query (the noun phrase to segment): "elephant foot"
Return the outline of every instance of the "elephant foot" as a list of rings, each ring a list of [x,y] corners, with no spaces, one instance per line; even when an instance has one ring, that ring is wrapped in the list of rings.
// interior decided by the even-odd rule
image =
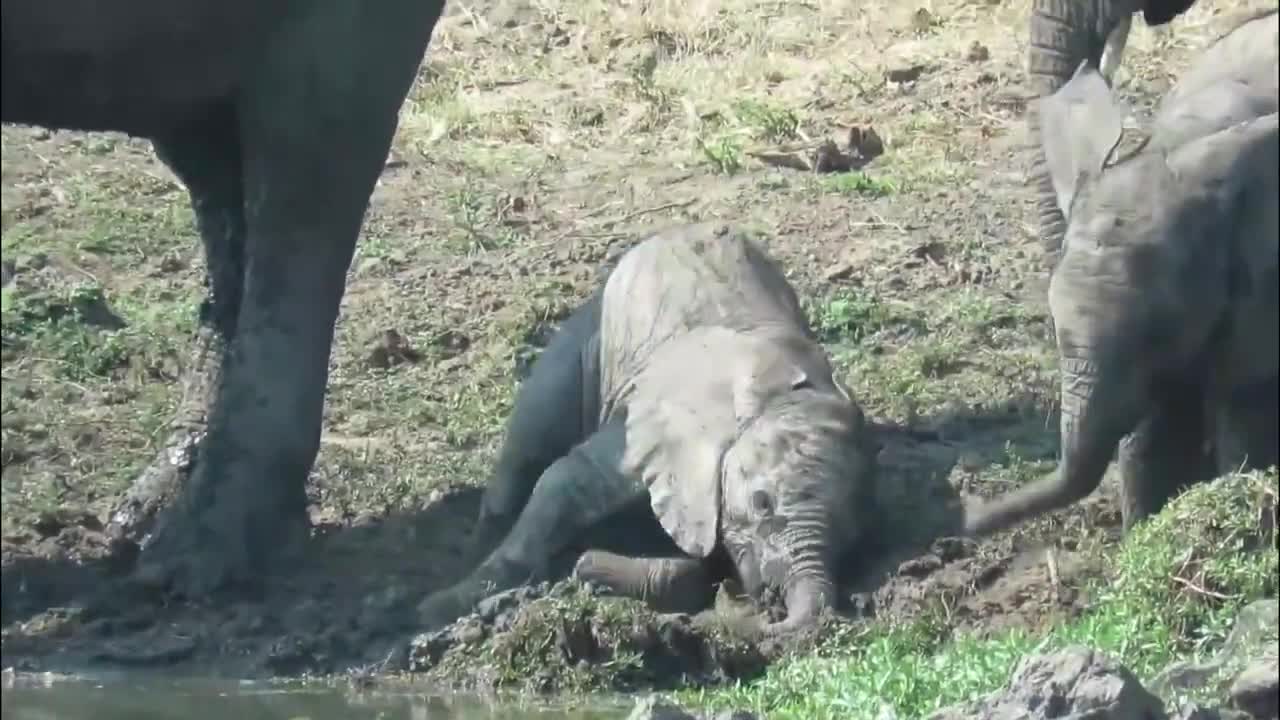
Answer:
[[[155,531],[141,554],[131,581],[155,597],[179,600],[195,600],[226,592],[256,594],[273,567],[281,566],[299,555],[310,532],[304,496],[289,503],[278,497],[274,502],[263,500],[262,482],[250,486],[248,482],[216,483],[203,462],[181,495],[158,519]]]
[[[419,632],[431,632],[439,630],[472,611],[478,601],[484,598],[481,594],[456,588],[449,588],[432,594],[420,603],[417,609]]]
[[[546,573],[535,571],[522,561],[495,554],[463,580],[448,588],[429,595],[418,607],[419,631],[426,632],[437,630],[474,611],[477,604],[486,598],[521,585],[537,582],[545,577]]]
[[[501,543],[515,522],[514,518],[491,516],[481,518],[472,531],[468,547],[465,554],[465,562],[468,567],[475,567],[481,564]]]

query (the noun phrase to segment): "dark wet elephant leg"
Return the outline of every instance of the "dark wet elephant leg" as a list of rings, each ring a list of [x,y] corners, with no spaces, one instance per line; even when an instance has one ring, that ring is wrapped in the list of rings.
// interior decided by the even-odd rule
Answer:
[[[137,577],[147,585],[164,587],[179,596],[198,597],[229,585],[260,583],[273,562],[291,556],[308,533],[305,484],[318,449],[332,338],[350,262],[371,192],[384,164],[397,125],[399,109],[416,73],[442,3],[381,3],[375,13],[362,4],[332,3],[315,6],[306,21],[282,26],[257,65],[252,85],[237,98],[246,226],[244,286],[234,340],[227,355],[196,469],[168,511],[159,518],[153,540],[144,553]]]
[[[1212,477],[1214,468],[1213,454],[1209,439],[1204,389],[1199,384],[1168,382],[1155,388],[1150,413],[1120,445],[1118,463],[1121,486],[1123,529],[1125,534],[1137,523],[1160,511],[1171,498],[1192,484]]]
[[[1278,417],[1280,413],[1280,380],[1272,378],[1265,381],[1248,385],[1236,390],[1220,410],[1217,419],[1218,473],[1223,474],[1244,469],[1261,469],[1277,464],[1280,460],[1280,421]]]
[[[631,557],[601,550],[589,550],[581,555],[574,568],[574,576],[580,580],[599,585],[616,595],[642,600],[658,612],[674,612],[695,613],[708,607],[714,598],[715,588],[712,576],[703,560],[685,557]]]
[[[617,512],[645,492],[644,485],[619,473],[625,440],[625,420],[615,419],[555,462],[541,475],[511,531],[491,554],[462,581],[425,599],[419,608],[419,618],[425,630],[438,628],[469,612],[477,602],[492,594],[523,584],[546,580],[555,556],[596,523]]]
[[[486,487],[469,553],[470,563],[481,561],[511,529],[543,472],[594,431],[599,411],[599,354],[600,294],[598,290],[563,323],[536,361],[528,378],[520,385],[498,457],[494,476]]]
[[[245,227],[240,146],[234,108],[227,103],[216,107],[197,122],[152,142],[157,154],[188,188],[206,258],[208,293],[200,309],[199,326],[182,382],[182,397],[165,445],[137,478],[113,513],[110,530],[113,537],[145,545],[157,513],[169,504],[195,468],[199,444],[206,431],[209,406],[222,375],[224,356],[235,332],[243,288]]]

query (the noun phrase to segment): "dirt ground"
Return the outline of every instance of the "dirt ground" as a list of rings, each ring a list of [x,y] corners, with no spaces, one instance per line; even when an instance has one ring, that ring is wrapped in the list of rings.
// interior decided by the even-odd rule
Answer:
[[[460,557],[517,380],[559,319],[590,292],[602,268],[657,226],[714,218],[765,231],[769,250],[788,269],[846,380],[880,429],[885,533],[879,546],[860,549],[847,571],[845,613],[882,618],[940,611],[950,625],[979,631],[1049,625],[1087,605],[1079,586],[1118,531],[1111,486],[1084,503],[980,544],[937,539],[944,501],[958,494],[992,495],[1051,469],[1057,451],[1056,368],[1024,149],[1026,2],[936,0],[930,3],[616,2],[581,0],[557,3],[479,1],[453,4],[436,32],[365,223],[337,330],[322,449],[310,484],[315,539],[294,573],[273,577],[263,596],[234,602],[161,607],[110,594],[130,558],[114,554],[101,531],[114,504],[168,433],[204,272],[185,192],[140,140],[12,127],[3,128],[3,665],[34,670],[109,665],[245,676],[295,676],[377,666],[412,633],[397,611],[461,575]],[[1257,0],[1206,2],[1164,30],[1135,25],[1117,82],[1135,127],[1192,54]],[[872,159],[860,171],[825,172],[787,167],[828,136]]]

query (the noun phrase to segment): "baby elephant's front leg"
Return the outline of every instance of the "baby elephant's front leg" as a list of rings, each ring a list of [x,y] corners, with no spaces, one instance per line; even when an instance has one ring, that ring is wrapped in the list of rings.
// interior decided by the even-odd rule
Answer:
[[[599,550],[590,550],[583,553],[575,565],[574,574],[575,578],[602,586],[615,594],[642,600],[658,612],[673,612],[696,613],[708,607],[714,599],[715,589],[703,561],[685,557],[653,558],[634,558]]]
[[[540,477],[513,528],[500,545],[467,577],[452,587],[429,596],[419,607],[420,620],[428,630],[442,626],[471,611],[476,603],[488,596],[523,584],[547,580],[551,559],[565,549],[588,528],[617,511],[644,492],[643,486],[618,472],[625,437],[622,422],[607,425],[550,466]]]

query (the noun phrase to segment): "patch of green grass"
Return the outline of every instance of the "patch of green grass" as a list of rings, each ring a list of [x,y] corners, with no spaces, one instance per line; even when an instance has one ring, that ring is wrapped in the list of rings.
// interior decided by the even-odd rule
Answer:
[[[925,317],[917,308],[899,304],[890,304],[869,293],[854,293],[839,291],[818,302],[809,304],[810,320],[823,343],[857,343],[865,341],[877,334],[892,330],[904,333],[923,330]]]
[[[819,181],[819,188],[824,192],[847,195],[856,195],[872,197],[879,197],[891,195],[902,191],[903,185],[901,181],[887,178],[874,177],[862,171],[852,171],[824,176]]]
[[[800,125],[800,117],[793,111],[775,104],[749,99],[734,102],[731,112],[738,126],[750,128],[756,137],[764,140],[778,142],[796,139]]]
[[[734,101],[727,109],[711,112],[702,118],[701,131],[696,139],[696,144],[705,162],[718,174],[734,175],[743,168],[746,147],[754,142],[777,143],[798,139],[801,120],[795,112],[775,104],[752,99]]]
[[[762,679],[722,689],[684,691],[681,700],[715,708],[750,708],[774,718],[827,719],[876,716],[886,704],[902,718],[919,718],[938,708],[967,700],[1005,685],[1018,661],[1027,655],[1081,643],[1107,653],[1146,679],[1176,659],[1200,657],[1220,645],[1241,607],[1254,600],[1275,595],[1278,566],[1275,540],[1267,536],[1260,508],[1274,509],[1279,486],[1275,472],[1237,474],[1191,489],[1169,505],[1164,512],[1135,529],[1108,561],[1105,576],[1090,587],[1093,611],[1042,636],[1019,630],[983,638],[965,633],[949,634],[936,614],[925,614],[903,624],[854,626],[830,638],[818,653],[786,659],[771,667]]]
[[[742,169],[743,163],[743,149],[741,141],[738,136],[740,134],[722,134],[709,141],[699,137],[697,143],[706,161],[717,174],[734,175]]]
[[[767,661],[757,647],[731,625],[690,623],[683,619],[660,615],[637,600],[599,596],[573,581],[556,584],[546,595],[521,606],[508,626],[498,630],[475,622],[469,632],[454,634],[468,638],[454,642],[428,670],[430,677],[456,687],[513,690],[525,693],[555,693],[576,696],[599,692],[626,692],[648,687],[678,687],[688,684],[757,676]]]
[[[513,245],[525,239],[523,234],[513,226],[504,223],[499,202],[495,197],[471,185],[467,185],[450,193],[447,200],[454,231],[451,235],[452,245],[466,252],[488,251]]]

